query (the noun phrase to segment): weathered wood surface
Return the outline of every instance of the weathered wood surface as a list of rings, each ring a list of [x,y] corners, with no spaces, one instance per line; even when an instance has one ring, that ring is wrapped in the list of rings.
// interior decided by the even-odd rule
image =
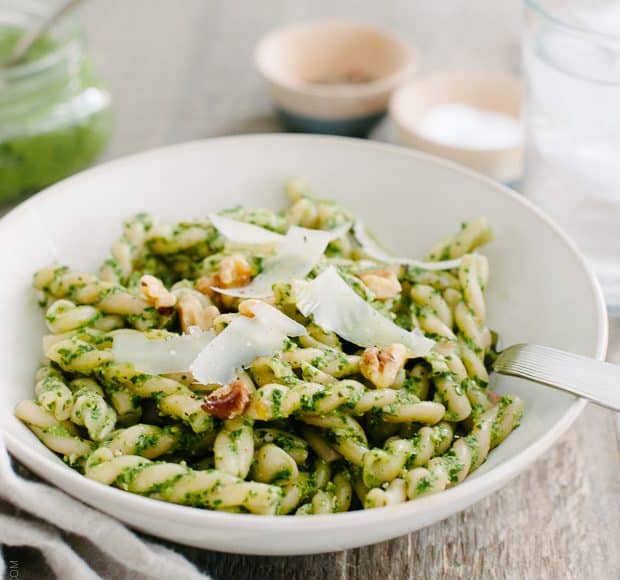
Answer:
[[[116,135],[106,157],[111,158],[166,144],[219,135],[280,130],[253,67],[252,50],[260,36],[270,29],[290,21],[319,17],[348,17],[390,27],[419,48],[421,72],[456,68],[517,71],[521,4],[519,0],[457,0],[430,2],[426,0],[261,0],[257,2],[234,0],[92,0],[80,14],[88,30],[92,51],[114,94],[116,113]],[[431,527],[390,542],[351,551],[311,557],[283,558],[241,557],[176,546],[214,578],[250,579],[392,579],[409,578],[620,579],[620,443],[615,415],[590,406],[558,444],[533,467],[497,493],[460,514]],[[612,327],[611,359],[620,362],[620,323]],[[390,132],[378,132],[384,138]]]

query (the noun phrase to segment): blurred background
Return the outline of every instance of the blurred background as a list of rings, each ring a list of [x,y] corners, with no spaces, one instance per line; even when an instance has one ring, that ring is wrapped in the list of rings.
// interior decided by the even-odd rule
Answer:
[[[370,1],[348,0],[261,0],[257,3],[238,0],[104,0],[90,0],[79,13],[86,27],[91,52],[113,95],[116,118],[115,133],[106,157],[114,157],[170,143],[221,135],[282,130],[274,115],[272,104],[254,64],[253,52],[260,39],[274,28],[299,21],[334,17],[368,23],[390,30],[419,48],[419,74],[440,70],[517,71],[519,67],[519,50],[522,10],[521,0],[444,0],[437,2],[422,0],[394,0]],[[382,139],[390,138],[386,124],[375,132]]]

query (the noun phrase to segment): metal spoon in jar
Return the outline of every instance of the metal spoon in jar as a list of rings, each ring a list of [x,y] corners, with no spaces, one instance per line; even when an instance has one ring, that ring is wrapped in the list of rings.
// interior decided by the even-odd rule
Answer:
[[[17,65],[26,55],[30,49],[36,42],[40,38],[54,26],[59,20],[84,0],[67,0],[56,9],[49,14],[37,27],[24,33],[24,34],[19,40],[6,60],[0,64],[0,68],[6,68]]]

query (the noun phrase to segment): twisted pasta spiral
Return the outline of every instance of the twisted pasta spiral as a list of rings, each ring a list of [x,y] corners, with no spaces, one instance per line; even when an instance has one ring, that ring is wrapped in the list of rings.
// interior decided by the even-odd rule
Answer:
[[[87,379],[75,379],[68,387],[60,373],[48,366],[40,369],[37,374],[38,383],[34,386],[38,403],[53,414],[60,421],[64,421],[70,418],[74,424],[86,427],[90,438],[96,441],[102,440],[114,429],[117,418],[116,412],[106,401],[101,387],[94,381]]]
[[[15,409],[15,415],[27,425],[47,447],[63,456],[69,464],[75,464],[80,462],[93,451],[95,445],[91,442],[80,437],[77,427],[71,421],[61,421],[35,401],[29,400],[19,402]]]
[[[451,444],[454,434],[454,428],[452,424],[447,422],[442,422],[432,427],[424,427],[420,429],[415,437],[409,439],[395,438],[388,439],[383,449],[373,449],[366,453],[363,459],[363,480],[365,485],[370,488],[378,486],[385,482],[389,482],[395,479],[405,467],[413,465],[418,466],[424,465],[433,457],[446,451]]]
[[[114,362],[111,352],[97,349],[91,344],[75,339],[70,339],[55,344],[46,352],[46,356],[61,367],[64,371],[96,376],[105,384],[126,388],[136,396],[142,398],[154,398],[158,408],[162,414],[178,419],[186,423],[196,432],[212,431],[214,425],[213,417],[202,409],[202,401],[186,386],[172,379],[140,372],[128,364]]]
[[[315,383],[304,382],[290,387],[276,383],[268,384],[256,390],[246,411],[246,417],[265,421],[280,418],[286,418],[297,413],[311,413],[324,414],[339,409],[360,415],[378,408],[387,422],[417,422],[429,424],[437,423],[444,416],[444,407],[439,403],[428,401],[421,401],[414,395],[405,390],[394,390],[390,389],[374,390],[367,389],[362,383],[354,380],[343,380],[326,385]]]
[[[162,317],[148,302],[136,294],[121,286],[102,280],[91,274],[75,272],[65,267],[57,267],[51,266],[38,271],[35,275],[34,284],[36,289],[43,291],[55,298],[67,298],[80,305],[90,305],[96,307],[101,313],[124,316],[130,324],[139,329],[158,327],[162,325]]]
[[[518,424],[522,415],[523,405],[522,401],[516,397],[502,397],[498,404],[489,409],[478,418],[470,434],[455,441],[449,451],[443,455],[430,460],[426,466],[416,467],[408,472],[405,476],[407,487],[407,496],[411,499],[440,491],[449,486],[459,483],[470,473],[479,467],[486,459],[490,450],[502,442]]]
[[[115,456],[109,449],[101,448],[91,454],[85,466],[86,477],[107,485],[113,485],[135,493],[179,504],[217,509],[228,509],[242,507],[252,513],[263,514],[275,514],[284,494],[280,487],[254,482],[250,482],[217,470],[194,470],[181,464],[165,462],[154,462],[146,458],[134,455],[125,455]]]

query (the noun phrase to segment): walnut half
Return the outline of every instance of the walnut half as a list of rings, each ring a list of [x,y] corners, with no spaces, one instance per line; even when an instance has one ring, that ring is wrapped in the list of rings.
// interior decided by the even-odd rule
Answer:
[[[363,376],[375,385],[378,389],[388,388],[394,385],[400,372],[404,367],[407,357],[407,350],[405,346],[401,344],[395,343],[381,349],[370,347],[363,352],[360,363],[360,371]]]
[[[250,401],[250,390],[241,380],[236,380],[229,384],[219,388],[211,393],[205,400],[202,407],[206,412],[223,420],[234,418],[242,414]]]
[[[196,288],[203,293],[208,295],[212,295],[212,286],[219,288],[232,288],[241,287],[249,284],[252,279],[251,269],[250,265],[244,256],[236,254],[225,258],[219,263],[217,271],[210,276],[206,276],[199,279],[196,284]]]
[[[222,288],[224,289],[242,287],[248,285],[252,279],[252,270],[250,265],[244,256],[240,255],[232,255],[223,259],[218,266],[217,272],[211,275],[199,278],[196,282],[196,289],[202,293],[217,301],[225,308],[231,308],[235,305],[236,298],[224,295],[218,295],[212,288]]]
[[[166,288],[160,279],[151,275],[143,275],[140,279],[140,288],[142,293],[146,300],[158,310],[165,310],[174,307],[176,303],[176,296],[166,289]]]
[[[183,293],[178,300],[177,308],[181,325],[183,332],[187,332],[190,327],[198,327],[203,330],[208,330],[212,328],[214,320],[220,313],[217,307],[210,305],[203,305],[199,299],[190,293]]]

